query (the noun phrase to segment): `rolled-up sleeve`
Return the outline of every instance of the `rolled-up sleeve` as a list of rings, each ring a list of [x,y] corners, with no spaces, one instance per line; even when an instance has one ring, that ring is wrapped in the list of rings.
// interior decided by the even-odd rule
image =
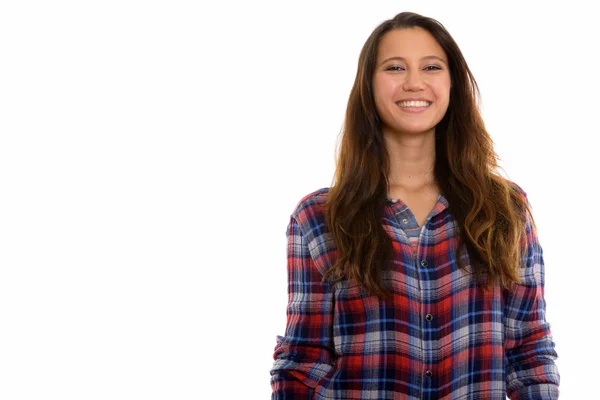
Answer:
[[[521,282],[509,293],[505,306],[505,345],[506,367],[506,384],[507,394],[511,400],[522,399],[535,400],[557,399],[559,394],[560,375],[554,361],[558,358],[550,329],[550,325],[546,320],[546,303],[544,297],[544,268],[543,251],[532,223],[531,215],[527,213],[526,220],[527,254],[523,260],[520,270]]]
[[[332,319],[333,305],[333,295],[331,285],[321,282],[323,275],[316,267],[304,235],[296,219],[292,216],[287,228],[287,240],[288,300],[285,336],[278,336],[273,357],[275,361],[271,370],[272,400],[312,399],[315,387],[332,369],[334,364]]]

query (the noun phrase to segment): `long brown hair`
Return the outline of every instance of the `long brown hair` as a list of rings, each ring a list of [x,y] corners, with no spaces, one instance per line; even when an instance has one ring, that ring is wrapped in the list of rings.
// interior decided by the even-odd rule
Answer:
[[[435,129],[435,147],[436,155],[434,175],[439,188],[448,201],[450,210],[460,229],[457,253],[467,250],[476,281],[487,289],[496,281],[506,290],[519,279],[518,270],[523,253],[526,249],[526,211],[533,222],[530,209],[523,191],[496,172],[498,165],[492,139],[486,130],[479,109],[479,88],[458,46],[443,25],[433,19],[409,12],[404,12],[380,24],[371,34],[361,50],[355,81],[349,97],[334,178],[336,183],[330,188],[325,206],[326,220],[338,253],[335,264],[328,270],[323,279],[330,278],[333,283],[345,278],[354,279],[368,294],[387,298],[390,292],[384,285],[382,271],[393,257],[392,241],[383,228],[382,220],[388,194],[389,155],[385,147],[380,120],[374,101],[372,83],[379,42],[383,35],[391,30],[418,27],[425,29],[436,39],[448,57],[451,81],[450,100],[447,112]],[[457,255],[458,265],[465,270],[464,261]]]

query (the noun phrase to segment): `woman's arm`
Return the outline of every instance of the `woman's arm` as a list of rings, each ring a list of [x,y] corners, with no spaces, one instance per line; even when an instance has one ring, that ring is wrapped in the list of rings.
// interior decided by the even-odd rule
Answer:
[[[521,283],[515,286],[508,296],[505,307],[505,341],[507,394],[511,400],[520,399],[534,400],[541,399],[558,399],[560,376],[554,361],[557,357],[551,335],[550,326],[545,317],[546,305],[544,298],[544,267],[543,252],[533,226],[531,216],[527,212],[526,229],[528,250],[520,271]],[[529,203],[525,194],[525,200]]]
[[[315,265],[304,236],[296,219],[292,216],[287,229],[288,245],[287,249],[288,291],[287,322],[285,336],[277,336],[277,343],[273,357],[275,361],[271,372],[272,400],[312,399],[314,388],[333,368],[333,335],[332,330],[333,294],[331,286],[326,283],[321,283],[322,275]]]

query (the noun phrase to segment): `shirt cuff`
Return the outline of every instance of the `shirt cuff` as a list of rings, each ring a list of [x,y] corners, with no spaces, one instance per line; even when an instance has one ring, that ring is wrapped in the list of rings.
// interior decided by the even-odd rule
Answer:
[[[525,386],[516,391],[512,392],[510,396],[510,400],[555,400],[559,398],[559,389],[557,385],[551,384],[539,384],[537,385]]]

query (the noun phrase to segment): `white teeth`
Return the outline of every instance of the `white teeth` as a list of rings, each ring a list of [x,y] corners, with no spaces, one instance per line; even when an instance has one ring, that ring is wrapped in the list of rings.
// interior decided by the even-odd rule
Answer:
[[[401,107],[426,107],[430,105],[432,103],[425,101],[404,101],[396,103]]]

